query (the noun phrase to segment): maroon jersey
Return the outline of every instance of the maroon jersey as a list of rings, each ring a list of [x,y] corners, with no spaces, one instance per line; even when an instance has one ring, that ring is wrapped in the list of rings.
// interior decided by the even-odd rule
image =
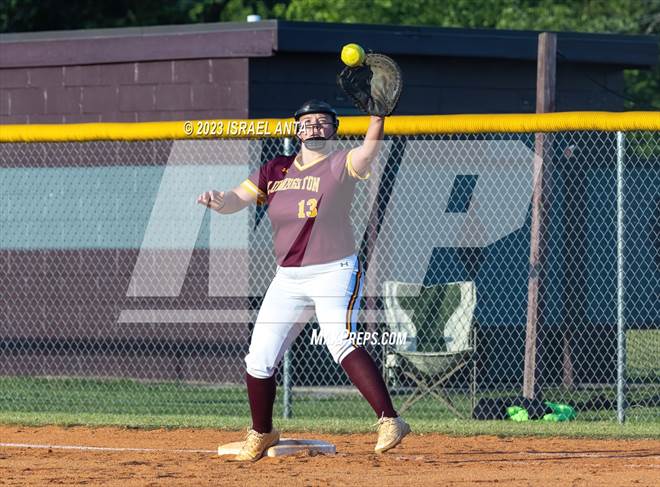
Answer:
[[[256,194],[258,204],[268,204],[268,214],[272,224],[275,253],[278,266],[293,267],[326,263],[355,253],[355,243],[349,216],[357,179],[367,179],[369,175],[362,177],[356,173],[351,164],[351,155],[349,150],[339,150],[302,165],[300,156],[282,156],[272,159],[255,171],[242,183],[243,187]]]

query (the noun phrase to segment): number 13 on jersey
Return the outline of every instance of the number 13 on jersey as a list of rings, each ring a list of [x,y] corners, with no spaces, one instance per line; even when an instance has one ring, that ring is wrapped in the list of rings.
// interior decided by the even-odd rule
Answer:
[[[298,203],[298,218],[305,218],[307,217],[312,218],[317,216],[317,199],[312,198],[305,200],[300,200]]]

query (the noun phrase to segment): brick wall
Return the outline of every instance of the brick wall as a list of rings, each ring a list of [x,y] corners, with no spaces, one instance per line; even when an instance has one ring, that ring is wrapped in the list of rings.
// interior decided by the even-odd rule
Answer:
[[[140,62],[44,67],[8,68],[0,69],[0,123],[53,123],[150,121],[219,118],[244,118],[248,116],[248,58],[229,58]]]

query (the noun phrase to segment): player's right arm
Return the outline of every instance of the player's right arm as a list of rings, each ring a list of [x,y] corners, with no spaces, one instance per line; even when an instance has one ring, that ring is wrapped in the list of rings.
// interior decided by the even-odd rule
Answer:
[[[229,214],[237,212],[251,204],[257,202],[257,194],[251,191],[243,185],[239,185],[231,190],[221,192],[213,190],[202,193],[198,198],[197,202],[221,214]]]
[[[197,202],[222,214],[228,214],[237,212],[252,203],[265,204],[267,197],[267,189],[268,173],[271,161],[255,170],[242,183],[231,190],[226,192],[210,191],[203,193],[198,197]]]

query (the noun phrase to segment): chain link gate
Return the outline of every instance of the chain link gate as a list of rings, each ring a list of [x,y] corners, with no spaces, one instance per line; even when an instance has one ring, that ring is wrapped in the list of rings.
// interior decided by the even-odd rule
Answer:
[[[246,416],[249,412],[243,384],[244,362],[254,318],[275,270],[270,224],[261,205],[230,215],[212,215],[194,202],[198,194],[209,189],[227,190],[241,182],[254,168],[278,154],[297,150],[290,139],[192,140],[124,142],[0,143],[2,206],[0,305],[0,411],[65,412],[116,414]],[[535,134],[500,134],[388,136],[366,182],[359,182],[351,216],[359,256],[365,267],[365,294],[359,319],[368,349],[381,367],[396,404],[412,419],[444,419],[470,415],[476,397],[515,397],[521,395],[525,355]],[[659,410],[660,340],[658,294],[660,274],[660,137],[654,132],[555,132],[544,159],[535,380],[542,398],[575,406],[580,420],[615,419],[625,411],[630,420],[657,420]],[[277,414],[305,418],[368,419],[373,415],[322,344],[315,343],[313,321],[295,342],[278,374]],[[337,147],[349,148],[359,144],[359,138],[342,137]]]

